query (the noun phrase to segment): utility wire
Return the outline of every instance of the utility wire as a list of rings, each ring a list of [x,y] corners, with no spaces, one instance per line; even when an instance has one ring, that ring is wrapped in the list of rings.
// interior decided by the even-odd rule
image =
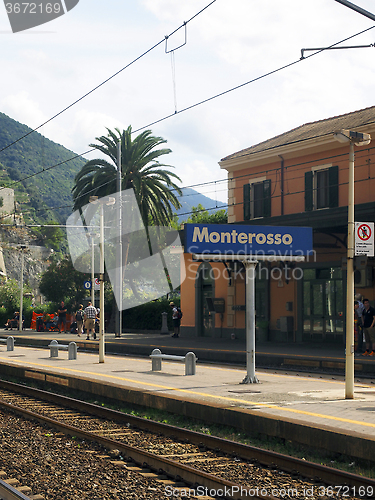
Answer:
[[[161,122],[186,111],[192,109],[217,98],[239,89],[250,84],[260,80],[266,77],[281,71],[321,53],[326,50],[375,28],[375,26],[372,26],[331,45],[305,57],[304,59],[298,59],[292,62],[270,71],[262,75],[215,95],[166,116],[132,131],[135,133]],[[96,150],[96,147],[84,152],[85,153],[78,154],[69,159],[34,173],[22,179],[15,181],[7,186],[8,187],[24,181],[37,175],[68,162],[72,160],[90,153]],[[0,153],[6,149],[29,135],[53,119],[53,117],[35,129],[26,134],[4,148],[0,150]],[[189,22],[215,2],[217,0],[214,0],[200,11],[187,22]],[[183,26],[185,26],[185,22],[171,34],[170,36]],[[303,142],[304,138],[293,142],[296,143]],[[277,147],[290,144],[290,142],[278,145]],[[72,106],[76,103],[74,103],[65,108],[65,110]],[[54,116],[56,117],[64,111],[64,110]],[[111,77],[111,78],[122,71],[121,70]],[[145,52],[144,55],[152,49],[152,48]],[[100,85],[102,85],[110,79],[108,79]],[[0,190],[6,188],[0,186]],[[153,48],[160,44],[160,42],[153,47]],[[265,151],[271,148],[265,148],[264,151]],[[124,69],[133,63],[131,63],[123,69]],[[94,91],[97,87],[90,92],[90,93]],[[139,59],[140,55],[135,61]],[[84,95],[81,99],[85,97]]]
[[[252,177],[257,177],[264,174],[277,172],[281,170],[281,168],[271,169],[268,167],[263,171],[258,170],[252,174],[250,173],[238,175],[234,177],[200,183],[184,186],[178,189],[192,189],[218,183],[228,183],[245,178],[251,181]],[[293,173],[299,170],[303,170],[303,167],[309,164],[315,164],[318,162],[323,162],[330,160],[340,159],[349,155],[347,152],[339,154],[323,157],[318,160],[310,160],[296,163],[284,166],[285,170],[293,168]],[[372,146],[357,152],[357,157],[360,157],[375,148],[375,146]],[[43,172],[37,172],[21,180],[15,181],[6,187],[19,183]],[[58,164],[47,168],[44,171],[48,170],[65,163],[82,155],[76,155],[76,156]],[[73,205],[67,205],[63,207],[56,207],[41,209],[42,211],[47,210],[54,210],[57,208],[67,208]],[[194,196],[194,194],[183,194],[182,197]],[[104,186],[112,181],[109,181],[101,185]],[[89,191],[81,196],[85,196],[91,192]],[[293,177],[294,181],[300,177]],[[177,191],[173,187],[170,191]],[[7,188],[3,186],[0,190]],[[282,145],[291,144],[292,143],[286,143]],[[241,187],[236,187],[234,189],[238,189]],[[219,208],[225,207],[225,204]],[[93,191],[97,188],[93,188],[92,193]],[[267,151],[267,148],[263,149]],[[294,167],[300,167],[297,169]]]
[[[189,211],[184,213],[176,214],[179,218],[183,216],[196,214],[197,213],[216,210],[221,210],[230,207],[241,206],[245,202],[241,201],[239,202],[229,204],[224,202],[222,206],[218,207],[217,206],[208,208],[204,207],[200,210]],[[22,224],[22,227],[66,227],[66,225],[52,224]],[[61,208],[65,208],[72,207],[72,204],[55,207],[45,209],[40,209],[35,212],[40,212],[52,210],[56,210]],[[355,179],[355,185],[375,179],[375,175],[373,178],[371,176],[364,179]],[[292,196],[305,193],[303,189],[285,194],[284,192],[284,197],[288,196]],[[17,215],[16,211],[12,212],[12,213],[0,216],[0,220]],[[339,183],[338,184],[339,187],[348,185],[348,181]],[[279,198],[283,195],[281,193],[277,195],[272,197],[273,201]],[[13,226],[18,224],[6,224],[0,223],[0,226]],[[27,211],[21,213],[23,214],[28,214],[34,211]],[[247,222],[251,222],[250,218]]]
[[[194,19],[203,12],[214,3],[217,1],[213,0],[193,16],[189,20],[185,22],[164,38],[155,44],[144,52],[139,56],[105,80],[91,90],[69,105],[46,121],[37,127],[0,150],[0,153],[18,142],[36,131],[59,116],[79,102],[81,101],[104,85],[117,76],[136,62],[152,51],[161,44],[165,42],[165,40],[174,34],[179,30],[184,27],[186,30],[186,24]]]
[[[304,176],[295,176],[295,172],[299,170],[304,170],[303,167],[311,163],[319,163],[334,159],[341,158],[348,156],[348,152],[343,154],[320,158],[319,160],[312,161],[312,160],[291,165],[285,167],[285,170],[293,168],[293,181],[303,179]],[[375,148],[375,146],[357,152],[357,160],[356,164],[357,168],[366,166],[367,162],[366,160],[368,152]],[[280,167],[272,170],[268,169],[261,172],[257,172],[253,174],[257,178],[260,174],[271,173],[275,175],[274,183],[276,184],[280,182],[277,178],[278,173],[279,173],[281,169]],[[72,204],[55,207],[47,207],[37,210],[37,212],[41,212],[72,207]],[[181,188],[182,190],[187,188],[196,187],[204,185],[214,184],[220,181],[209,181],[209,182],[198,184],[191,186],[186,186]],[[251,181],[251,174],[244,174],[231,178],[230,181],[245,178]],[[222,205],[220,207],[204,208],[204,210],[210,210],[221,209],[229,205],[221,201]],[[356,179],[355,182],[358,183],[370,180],[374,178],[368,175],[368,177],[361,179]],[[304,192],[302,191],[294,191],[292,192],[284,193],[284,196],[290,196]],[[347,182],[338,183],[338,186],[342,186],[347,185]],[[195,194],[188,195],[183,194],[181,198],[192,196]],[[11,216],[13,214],[8,214],[1,217],[0,219]],[[187,212],[183,214],[178,214],[179,216],[189,214],[195,212]],[[241,189],[243,185],[241,185],[233,189]],[[219,182],[227,182],[229,179],[224,179]],[[242,204],[242,202],[235,204],[230,204],[230,206]],[[282,195],[280,192],[280,195],[273,196],[274,199]],[[364,162],[358,161],[358,157],[361,160],[365,160]],[[341,170],[345,170],[349,167],[345,167]],[[31,210],[23,213],[31,213]],[[85,196],[89,193],[84,193],[86,194],[81,196]],[[299,167],[297,169],[293,167]]]
[[[304,178],[302,176],[294,176],[295,172],[299,170],[303,170],[303,167],[312,163],[323,162],[334,159],[346,157],[349,153],[344,153],[342,154],[320,158],[317,160],[311,160],[290,165],[284,168],[285,170],[293,168],[293,181]],[[222,202],[220,206],[211,207],[193,211],[176,214],[180,217],[206,211],[219,210],[225,209],[227,207],[233,207],[243,205],[243,201],[229,204]],[[209,181],[205,183],[182,187],[181,189],[189,188],[212,184],[216,184],[218,182],[227,182],[244,178],[246,178],[251,181],[251,174],[244,174],[228,179],[223,179],[219,181]],[[30,213],[47,212],[64,208],[71,208],[74,204],[69,204],[56,207],[48,207],[35,210],[28,210],[21,213],[24,215]],[[268,168],[262,172],[257,172],[253,174],[256,177],[263,173],[272,173],[275,175],[274,188],[274,193],[278,182],[277,175],[281,168],[271,170]],[[304,190],[302,190],[285,193],[281,193],[277,195],[273,195],[271,199],[276,199],[282,196],[286,197],[304,193]],[[357,154],[357,158],[364,159],[371,150],[375,148],[375,146],[358,151]],[[358,184],[370,180],[375,179],[369,175],[365,178],[361,179],[356,179],[354,183]],[[14,212],[0,216],[0,220],[17,215],[16,209]],[[357,168],[365,166],[367,162],[366,159],[364,163],[359,163],[357,160]],[[346,186],[349,182],[338,183],[338,186]],[[6,224],[0,223],[1,226],[13,226],[18,224]],[[49,227],[48,223],[40,226],[45,227]],[[243,186],[239,186],[233,189],[241,189]],[[31,227],[31,224],[23,224],[27,227]],[[52,225],[57,227],[60,225]],[[189,195],[182,195],[188,197]],[[299,167],[297,169],[293,167]]]
[[[270,71],[262,75],[215,95],[168,115],[153,122],[151,122],[147,125],[133,131],[134,133],[159,123],[176,115],[201,105],[239,89],[281,71],[321,53],[326,50],[330,49],[344,42],[375,28],[375,25],[358,33],[344,39],[329,46],[330,47],[323,48],[314,53],[307,56],[302,59],[298,59],[292,62]]]

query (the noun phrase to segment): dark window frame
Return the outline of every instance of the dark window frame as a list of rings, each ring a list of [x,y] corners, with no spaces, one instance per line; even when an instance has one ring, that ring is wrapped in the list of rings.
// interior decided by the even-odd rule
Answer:
[[[339,206],[339,189],[338,174],[339,176],[338,165],[325,168],[312,170],[305,173],[305,211],[310,211],[331,208],[335,208]],[[325,179],[326,185],[321,186],[319,181]]]
[[[271,179],[265,179],[265,180],[246,183],[243,187],[243,216],[244,220],[247,220],[270,217],[271,215]]]

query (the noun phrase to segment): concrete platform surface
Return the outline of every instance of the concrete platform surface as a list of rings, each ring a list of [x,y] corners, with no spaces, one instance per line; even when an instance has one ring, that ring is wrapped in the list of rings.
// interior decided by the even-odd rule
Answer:
[[[180,355],[190,350],[196,353],[200,361],[227,363],[245,366],[246,362],[246,340],[238,339],[200,337],[189,337],[173,338],[169,335],[163,335],[159,333],[124,333],[119,337],[115,337],[115,333],[106,333],[106,354],[112,354],[148,356],[154,348],[158,348],[163,352]],[[268,342],[256,343],[256,367],[293,368],[297,370],[312,371],[331,371],[331,373],[344,374],[345,366],[345,346],[339,343],[333,344],[322,343],[274,343]],[[67,342],[74,340],[81,350],[90,350],[94,352],[98,350],[98,341],[86,341],[86,335],[79,336],[68,333],[61,333],[50,332],[42,333],[31,330],[26,330],[22,332],[0,330],[0,337],[5,338],[9,335],[13,335],[16,340],[16,345],[35,346],[47,346],[52,339],[58,339]],[[355,359],[355,372],[357,377],[375,378],[375,358],[367,357],[356,354]]]
[[[0,366],[25,368],[31,378],[37,378],[36,374],[49,374],[53,376],[75,378],[78,387],[86,381],[139,391],[161,398],[176,398],[181,401],[193,401],[204,405],[236,410],[254,415],[259,414],[281,421],[288,421],[341,434],[354,436],[375,441],[375,380],[364,383],[355,382],[355,399],[345,399],[345,385],[342,378],[327,376],[301,376],[277,372],[257,370],[259,384],[240,384],[247,373],[244,369],[200,363],[198,359],[196,375],[184,376],[184,363],[166,361],[162,361],[162,372],[152,372],[150,359],[125,356],[105,355],[105,363],[99,363],[98,354],[78,351],[78,359],[69,361],[67,351],[60,351],[58,358],[50,358],[48,349],[29,347],[19,347],[16,342],[15,350],[7,352],[5,345],[0,345]]]

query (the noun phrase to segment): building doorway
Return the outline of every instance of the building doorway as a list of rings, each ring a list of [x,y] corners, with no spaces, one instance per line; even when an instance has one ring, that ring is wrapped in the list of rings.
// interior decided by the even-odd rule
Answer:
[[[341,268],[335,267],[321,269],[305,269],[303,281],[303,340],[342,342],[344,341],[344,323],[345,319],[344,314],[345,309],[344,302],[344,296],[342,274]]]
[[[215,295],[213,274],[211,265],[207,262],[203,262],[198,269],[196,283],[196,315],[197,335],[201,337],[214,337],[215,319],[215,314],[209,311],[209,310],[206,298],[213,298]]]

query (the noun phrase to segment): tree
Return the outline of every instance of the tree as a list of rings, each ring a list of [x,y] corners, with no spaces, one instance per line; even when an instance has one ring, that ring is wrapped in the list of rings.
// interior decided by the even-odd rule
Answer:
[[[5,308],[9,315],[16,311],[19,311],[20,305],[20,285],[16,280],[12,279],[8,279],[7,281],[1,283],[0,290],[0,306]],[[24,293],[23,304],[24,308],[30,307],[31,303],[31,299],[32,291],[28,285],[24,283],[23,286],[23,295]],[[28,296],[25,297],[26,293]]]
[[[64,234],[56,222],[52,221],[40,228],[34,228],[34,233],[38,235],[46,248],[51,248],[56,251],[60,251],[62,246],[66,247],[65,246],[65,239]]]
[[[222,224],[227,223],[228,218],[226,210],[222,209],[212,213],[210,213],[200,204],[196,207],[192,207],[192,213],[187,220],[182,222],[182,224],[187,223],[201,224],[205,223],[212,224]]]
[[[84,287],[84,280],[91,280],[91,276],[88,274],[84,274],[74,269],[70,256],[66,256],[60,262],[53,262],[43,274],[40,283],[40,291],[45,296],[48,301],[59,303],[62,301],[66,302],[70,307],[80,303],[87,293]]]
[[[89,203],[90,196],[104,197],[117,191],[117,144],[121,142],[121,161],[122,175],[121,186],[122,190],[133,188],[143,221],[146,227],[150,218],[154,225],[163,225],[168,226],[173,218],[173,208],[177,209],[181,207],[176,194],[181,194],[180,188],[175,184],[174,180],[180,181],[179,177],[168,170],[163,169],[166,165],[159,163],[158,158],[163,155],[168,154],[172,151],[166,148],[154,149],[167,141],[162,138],[153,136],[150,130],[144,131],[132,140],[132,130],[131,126],[121,132],[117,127],[114,132],[107,128],[108,135],[95,138],[100,143],[89,145],[109,157],[110,161],[106,159],[94,159],[87,162],[75,178],[75,184],[72,190],[74,202],[74,211]]]

